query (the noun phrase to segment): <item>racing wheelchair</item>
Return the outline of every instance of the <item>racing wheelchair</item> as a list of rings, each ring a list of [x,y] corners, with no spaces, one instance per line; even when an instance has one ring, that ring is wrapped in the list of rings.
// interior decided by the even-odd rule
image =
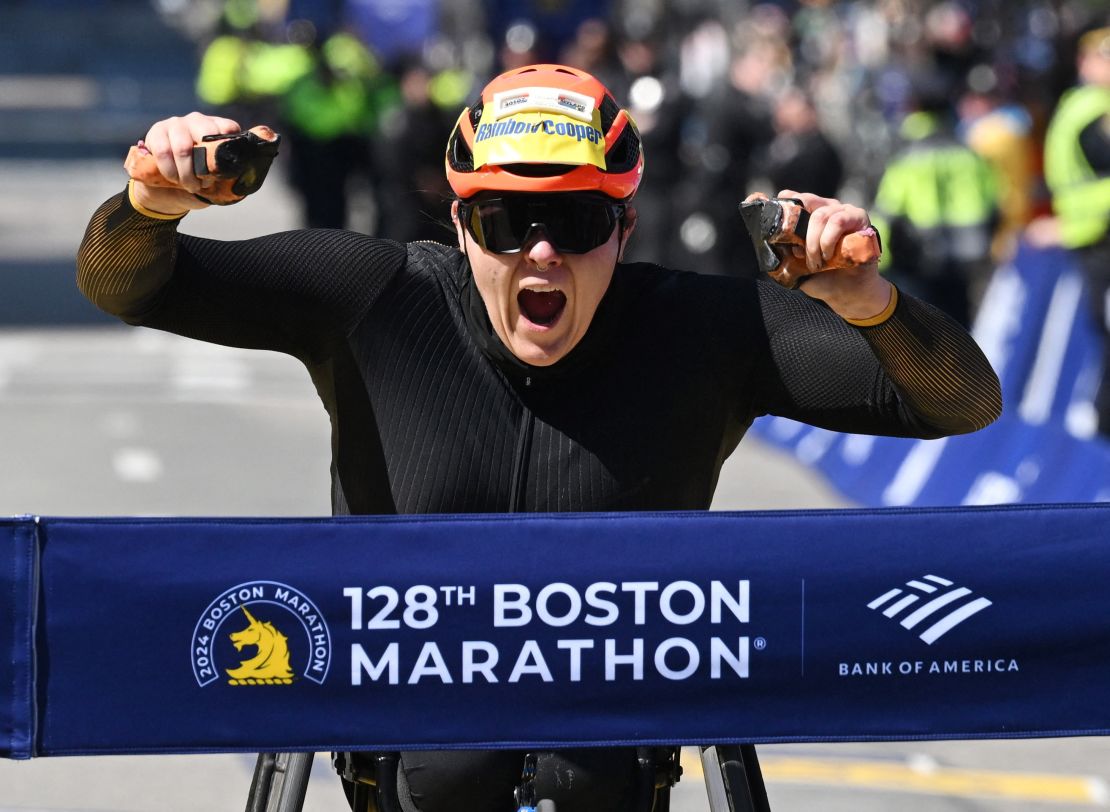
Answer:
[[[711,812],[771,812],[754,745],[718,745],[701,747],[701,760]],[[355,812],[411,812],[411,806],[402,802],[398,791],[397,778],[399,754],[395,752],[376,752],[364,754],[333,753],[333,765],[342,779],[349,802]],[[301,812],[304,803],[314,753],[260,753],[257,760],[245,812]],[[680,777],[679,749],[675,747],[637,747],[638,778],[634,810],[638,812],[670,812],[670,790]],[[533,752],[525,756],[521,779],[511,799],[506,799],[506,809],[513,800],[518,812],[574,812],[557,809],[550,799],[537,799],[534,783],[537,759]]]

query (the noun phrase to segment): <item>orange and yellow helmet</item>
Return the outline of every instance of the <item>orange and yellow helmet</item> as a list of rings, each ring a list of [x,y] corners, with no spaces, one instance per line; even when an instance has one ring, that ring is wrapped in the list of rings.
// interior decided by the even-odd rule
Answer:
[[[643,173],[643,150],[637,129],[629,113],[620,107],[602,83],[584,71],[565,66],[544,64],[511,70],[495,78],[483,90],[479,101],[462,111],[448,141],[446,160],[447,179],[456,195],[464,200],[486,191],[546,193],[580,191],[598,192],[616,200],[629,200],[635,193]]]

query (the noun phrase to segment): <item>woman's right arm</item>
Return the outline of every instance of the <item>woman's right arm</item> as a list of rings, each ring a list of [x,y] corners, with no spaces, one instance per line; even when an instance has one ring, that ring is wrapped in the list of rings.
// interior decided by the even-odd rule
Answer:
[[[77,255],[77,284],[82,293],[99,308],[131,324],[141,324],[172,277],[178,249],[177,225],[183,215],[172,217],[137,209],[131,199],[131,184],[128,190],[109,199],[98,208],[91,218]]]
[[[352,326],[404,263],[404,248],[399,244],[349,232],[326,230],[292,231],[244,241],[213,241],[178,234],[177,227],[185,212],[206,206],[187,189],[204,189],[191,174],[191,162],[182,167],[172,158],[181,152],[172,145],[171,133],[180,132],[183,120],[193,122],[184,139],[199,139],[207,128],[222,132],[220,119],[188,117],[154,125],[145,143],[154,155],[164,147],[159,167],[167,178],[181,184],[183,189],[153,188],[132,180],[127,191],[106,201],[93,216],[78,254],[78,284],[83,293],[100,308],[132,324],[142,324],[214,342],[303,353],[305,342],[318,341],[321,334]],[[162,168],[162,159],[169,160],[172,168]]]

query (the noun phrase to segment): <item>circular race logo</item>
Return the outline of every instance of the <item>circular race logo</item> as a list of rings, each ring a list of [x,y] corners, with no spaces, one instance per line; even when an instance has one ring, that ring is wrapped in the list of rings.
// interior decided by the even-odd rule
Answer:
[[[291,586],[273,581],[251,581],[230,588],[213,600],[198,619],[193,635],[190,653],[194,674],[199,686],[204,687],[222,678],[234,686],[290,685],[302,678],[322,685],[330,667],[331,637],[324,616],[305,594]]]

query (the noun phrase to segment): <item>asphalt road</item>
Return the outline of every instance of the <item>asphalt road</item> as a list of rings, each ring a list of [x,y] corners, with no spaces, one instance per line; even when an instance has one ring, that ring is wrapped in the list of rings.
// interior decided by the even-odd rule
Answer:
[[[0,330],[0,447],[7,465],[0,466],[0,514],[89,515],[307,515],[328,513],[328,426],[308,379],[295,362],[276,354],[239,351],[189,342],[149,331],[110,327],[72,293],[72,255],[88,214],[99,201],[123,185],[116,167],[91,163],[76,182],[42,200],[44,176],[49,189],[51,167],[0,166],[8,190],[0,198],[0,271],[22,269],[18,326]],[[903,810],[907,812],[1033,812],[1109,805],[1110,739],[776,746],[759,748],[775,812]],[[44,810],[139,812],[147,810],[237,810],[243,808],[254,759],[244,756],[52,758],[0,764],[0,812]],[[727,509],[838,507],[844,503],[817,477],[771,449],[749,439],[726,465],[714,508]],[[242,236],[295,225],[292,203],[277,174],[263,195],[231,210],[191,215],[188,230],[220,236]],[[325,757],[317,757],[305,809],[314,812],[346,808]],[[686,777],[675,792],[672,809],[681,812],[709,809],[696,759],[686,758]],[[28,267],[48,277],[35,279]]]

